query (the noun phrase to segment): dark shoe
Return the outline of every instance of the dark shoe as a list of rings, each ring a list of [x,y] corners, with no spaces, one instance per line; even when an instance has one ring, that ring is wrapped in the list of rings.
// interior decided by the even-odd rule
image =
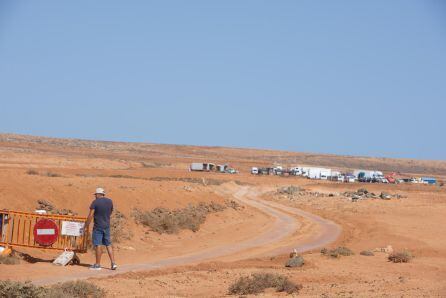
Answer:
[[[101,270],[102,269],[100,265],[98,264],[93,264],[95,265],[91,265],[89,269],[92,270]]]

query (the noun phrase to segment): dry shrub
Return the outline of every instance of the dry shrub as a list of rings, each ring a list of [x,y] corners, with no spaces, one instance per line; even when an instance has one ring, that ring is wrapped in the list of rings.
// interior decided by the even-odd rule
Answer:
[[[299,187],[291,185],[292,186],[282,187],[277,190],[277,191],[280,195],[281,194],[293,195],[298,193],[303,190]]]
[[[374,256],[374,253],[373,252],[369,250],[364,250],[366,251],[362,251],[361,250],[360,255],[365,256]]]
[[[323,255],[335,258],[337,258],[341,256],[349,256],[354,255],[354,252],[348,248],[344,247],[339,247],[331,250],[324,248],[320,251]]]
[[[61,297],[68,298],[97,298],[106,296],[104,290],[94,285],[84,281],[65,282],[65,283],[55,285],[49,288],[46,288],[34,285],[29,282],[0,281],[0,297],[11,298],[57,298]]]
[[[16,265],[20,263],[20,260],[16,257],[12,256],[8,256],[0,255],[0,264],[11,265]]]
[[[198,231],[201,224],[205,222],[207,214],[222,211],[227,207],[213,202],[208,204],[202,202],[195,206],[189,205],[182,209],[171,210],[164,208],[156,208],[150,211],[143,212],[138,210],[134,210],[133,215],[136,221],[139,223],[149,227],[154,231],[160,233],[160,234],[165,233],[171,234],[176,233],[180,230],[184,229],[188,229],[194,232]]]
[[[229,294],[236,295],[241,295],[258,294],[269,288],[275,288],[277,292],[285,292],[289,294],[296,293],[303,287],[298,284],[293,283],[285,276],[277,274],[267,273],[255,273],[250,276],[246,276],[238,278],[229,288]]]
[[[39,175],[39,172],[33,169],[29,169],[26,173],[29,175]]]
[[[22,297],[37,298],[46,297],[48,292],[45,288],[41,287],[34,286],[31,282],[26,282],[4,281],[0,281],[0,291],[1,297],[10,298],[17,298]]]
[[[62,177],[62,175],[57,173],[51,172],[47,172],[46,175],[48,177]]]
[[[409,262],[413,259],[413,255],[408,251],[401,251],[399,252],[395,252],[391,253],[388,257],[388,260],[394,263],[405,263]]]
[[[118,243],[124,240],[130,240],[133,236],[132,232],[128,229],[127,224],[127,219],[123,213],[117,210],[114,210],[111,216],[110,225],[110,230],[112,242]]]
[[[47,297],[56,298],[56,297],[73,298],[98,298],[106,296],[104,290],[100,288],[93,284],[83,281],[70,281],[72,282],[67,282],[55,285],[48,289],[48,293]]]
[[[108,176],[111,178],[118,178],[133,179],[141,179],[141,178],[128,175],[116,174]]]

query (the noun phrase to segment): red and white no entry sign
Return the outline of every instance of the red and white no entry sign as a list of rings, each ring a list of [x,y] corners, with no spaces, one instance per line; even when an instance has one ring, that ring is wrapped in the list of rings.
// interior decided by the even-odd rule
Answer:
[[[34,236],[35,242],[42,246],[50,246],[57,241],[58,235],[59,235],[59,231],[58,227],[55,222],[49,219],[41,219],[36,222],[36,223],[34,227]]]

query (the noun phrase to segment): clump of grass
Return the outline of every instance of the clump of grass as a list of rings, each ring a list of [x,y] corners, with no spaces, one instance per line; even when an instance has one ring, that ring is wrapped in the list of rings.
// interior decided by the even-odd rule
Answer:
[[[86,298],[98,298],[106,296],[104,290],[100,288],[93,284],[83,281],[71,281],[55,285],[48,290],[48,297],[54,298],[58,297],[62,297],[67,298],[67,297]]]
[[[150,211],[145,211],[134,210],[133,216],[137,222],[151,228],[152,230],[161,234],[166,233],[171,234],[176,233],[180,230],[184,229],[188,229],[194,232],[198,231],[201,225],[205,221],[208,214],[222,211],[227,207],[213,202],[207,204],[202,202],[196,206],[190,205],[182,209],[171,210],[164,208],[156,208]]]
[[[282,187],[280,188],[276,191],[280,194],[284,194],[291,195],[291,196],[300,192],[303,190],[299,187],[291,185],[292,186]]]
[[[39,175],[39,172],[33,169],[29,169],[26,173],[29,175]]]
[[[17,258],[13,256],[10,256],[0,255],[0,264],[11,265],[16,265],[20,263],[20,260]]]
[[[24,297],[35,298],[57,298],[61,297],[68,298],[98,298],[106,296],[104,290],[88,282],[82,281],[67,282],[55,285],[49,288],[32,285],[30,282],[0,281],[0,296],[8,298],[20,298]]]
[[[47,172],[46,175],[48,177],[62,177],[62,175],[57,173],[51,172]]]
[[[360,255],[365,256],[374,256],[374,253],[373,252],[369,250],[364,250],[366,251],[362,251],[361,250]]]
[[[337,247],[337,248],[329,250],[329,249],[324,248],[321,250],[321,254],[325,255],[330,257],[337,258],[341,256],[349,256],[354,255],[354,252],[348,248],[344,247]]]
[[[413,258],[413,254],[408,251],[398,251],[400,252],[395,252],[391,253],[388,257],[388,260],[394,263],[406,263],[410,262]]]
[[[119,178],[134,179],[141,179],[141,178],[128,175],[116,174],[108,176],[111,178]]]
[[[285,276],[277,274],[267,273],[255,273],[250,276],[245,276],[238,279],[232,284],[230,286],[228,292],[233,295],[241,295],[258,294],[269,288],[275,288],[277,292],[285,292],[289,294],[296,293],[303,287],[298,284],[293,283]]]

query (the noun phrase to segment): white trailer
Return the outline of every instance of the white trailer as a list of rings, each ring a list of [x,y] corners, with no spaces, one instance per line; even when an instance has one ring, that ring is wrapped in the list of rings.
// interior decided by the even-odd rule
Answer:
[[[330,175],[331,177],[331,169],[321,168],[315,168],[311,167],[306,169],[308,174],[307,177],[311,179],[320,179],[327,180]]]
[[[302,168],[300,167],[294,167],[290,169],[290,173],[293,175],[297,176],[301,176],[303,173]]]
[[[192,163],[190,166],[190,171],[210,171],[214,170],[215,165],[211,163]]]
[[[331,169],[327,169],[321,168],[320,171],[320,179],[324,180],[328,180],[328,178],[332,175],[332,171]]]

